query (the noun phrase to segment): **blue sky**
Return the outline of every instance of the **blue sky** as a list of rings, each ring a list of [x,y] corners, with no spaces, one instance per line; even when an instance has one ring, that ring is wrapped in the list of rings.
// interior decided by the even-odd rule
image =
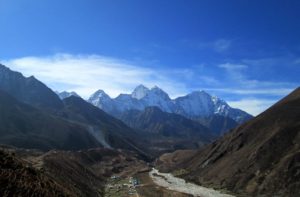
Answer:
[[[122,92],[130,92],[137,85],[141,83],[151,87],[157,85],[168,92],[172,98],[195,90],[205,90],[226,100],[233,106],[241,108],[255,115],[265,109],[299,85],[300,63],[300,0],[232,0],[228,1],[214,0],[126,0],[66,0],[62,1],[56,0],[0,0],[0,61],[12,69],[23,72],[26,76],[33,75],[55,90],[74,90],[86,98],[97,89],[103,89],[113,97]]]

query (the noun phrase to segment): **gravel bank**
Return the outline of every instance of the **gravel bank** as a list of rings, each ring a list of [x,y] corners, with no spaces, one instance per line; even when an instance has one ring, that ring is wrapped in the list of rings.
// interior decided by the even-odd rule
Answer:
[[[193,195],[193,196],[208,197],[234,197],[234,196],[226,194],[220,193],[220,192],[213,189],[203,187],[195,184],[189,183],[188,183],[184,180],[173,176],[172,174],[168,173],[160,173],[157,169],[153,168],[149,173],[150,176],[157,185],[164,187],[170,190],[181,192]]]

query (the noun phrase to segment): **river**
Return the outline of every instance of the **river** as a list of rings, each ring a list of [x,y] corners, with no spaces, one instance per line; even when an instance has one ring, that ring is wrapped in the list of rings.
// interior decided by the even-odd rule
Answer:
[[[168,189],[171,190],[184,193],[194,195],[192,196],[209,197],[234,197],[234,196],[227,194],[222,193],[213,189],[204,187],[191,183],[189,183],[184,180],[180,178],[176,177],[169,173],[160,173],[157,169],[153,168],[149,173],[150,176],[154,182],[156,184],[163,187]],[[158,175],[160,176],[154,176],[156,175],[154,174]]]

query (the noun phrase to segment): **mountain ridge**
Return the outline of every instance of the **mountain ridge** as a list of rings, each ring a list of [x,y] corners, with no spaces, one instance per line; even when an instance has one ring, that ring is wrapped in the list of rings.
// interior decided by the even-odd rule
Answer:
[[[11,70],[7,67],[1,64],[0,65],[0,89],[4,90],[17,99],[23,102],[40,108],[56,110],[63,108],[63,103],[55,93],[49,88],[44,84],[32,76],[30,77],[24,77],[21,73]]]
[[[130,110],[123,113],[119,118],[125,123],[132,128],[136,129],[140,133],[150,139],[152,149],[160,149],[160,153],[176,151],[175,150],[179,149],[195,149],[203,146],[215,140],[216,136],[208,128],[197,122],[180,115],[172,113],[164,112],[158,107],[146,107],[144,111],[134,110]]]
[[[156,86],[150,89],[142,85],[140,85],[135,88],[131,94],[121,94],[115,98],[109,97],[103,90],[98,90],[93,94],[92,94],[88,100],[89,102],[110,114],[118,117],[118,115],[128,110],[138,110],[142,111],[147,107],[155,106],[159,107],[162,111],[182,115],[188,118],[194,119],[212,116],[213,114],[220,115],[225,117],[229,117],[238,123],[242,123],[252,118],[251,115],[239,109],[233,108],[229,106],[226,102],[219,98],[214,96],[210,95],[204,91],[194,91],[187,95],[171,99],[166,92]],[[101,95],[97,93],[101,91]]]

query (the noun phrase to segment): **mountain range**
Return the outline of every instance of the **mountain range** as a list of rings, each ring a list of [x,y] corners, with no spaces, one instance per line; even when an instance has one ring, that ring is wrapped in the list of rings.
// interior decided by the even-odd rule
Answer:
[[[196,148],[212,141],[215,137],[209,129],[199,123],[176,114],[169,114],[158,109],[147,115],[148,119],[144,119],[144,125],[148,124],[148,129],[143,129],[135,125],[128,126],[123,122],[84,100],[74,92],[55,93],[41,82],[33,77],[25,77],[20,73],[13,71],[2,65],[1,66],[0,78],[2,83],[0,87],[0,93],[1,106],[0,111],[3,115],[0,119],[3,123],[0,128],[1,133],[0,142],[4,144],[20,147],[41,149],[45,150],[56,149],[78,150],[78,149],[99,147],[114,148],[120,148],[135,151],[143,157],[149,157],[156,156],[162,153],[175,150],[180,147],[183,148]],[[157,115],[164,117],[164,121],[152,122]],[[128,116],[128,122],[134,120]],[[157,129],[157,131],[148,131],[151,129]],[[123,121],[126,120],[124,113],[123,115]],[[18,88],[23,91],[18,92]]]
[[[135,130],[131,129],[121,121],[113,117],[78,97],[72,96],[62,100],[58,97],[56,93],[34,77],[25,77],[20,73],[13,71],[0,64],[0,124],[0,143],[25,148],[33,148],[45,150],[56,149],[75,150],[99,147],[122,148],[136,151],[143,154],[141,150],[133,141],[137,135]],[[139,143],[142,140],[134,140]]]
[[[224,101],[203,91],[196,91],[184,96],[172,100],[163,90],[156,86],[150,89],[142,85],[138,85],[131,94],[120,94],[117,98],[113,99],[101,89],[92,94],[88,100],[91,104],[103,110],[109,114],[123,121],[127,124],[131,124],[129,120],[133,112],[147,113],[146,110],[149,107],[157,107],[163,112],[179,115],[195,121],[211,130],[213,135],[221,135],[226,132],[253,117],[251,115],[239,109],[232,108]],[[73,95],[79,97],[79,95],[75,92],[67,92],[65,91],[60,93],[56,92],[61,99],[69,97]]]
[[[121,116],[121,114],[129,110],[138,110],[143,111],[147,107],[155,106],[159,108],[165,112],[178,114],[191,119],[196,119],[218,115],[230,118],[240,124],[252,118],[251,115],[241,110],[230,107],[226,102],[222,100],[217,97],[210,95],[204,91],[195,91],[185,96],[180,97],[173,99],[170,98],[168,94],[158,87],[156,86],[150,89],[142,85],[138,85],[131,94],[121,94],[114,99],[109,97],[103,90],[99,90],[92,94],[88,100],[89,102],[103,110],[108,113],[117,117]]]
[[[146,183],[137,189],[146,191],[148,196],[158,195],[165,190],[148,180],[149,161],[162,171],[169,172],[186,180],[207,187],[225,191],[241,196],[283,196],[298,197],[300,193],[300,148],[300,87],[257,117],[253,117],[242,110],[231,108],[226,102],[203,91],[193,92],[185,96],[172,99],[164,91],[157,87],[150,88],[140,85],[130,94],[122,94],[112,100],[103,90],[96,91],[87,102],[74,92],[54,92],[34,77],[26,77],[0,64],[0,144],[5,144],[0,146],[0,192],[1,196],[14,195],[25,195],[32,191],[47,196],[59,195],[64,196],[103,196],[112,185],[106,184],[114,173],[127,177],[138,176]],[[177,196],[170,193],[166,196]],[[183,193],[178,196],[188,196]]]

